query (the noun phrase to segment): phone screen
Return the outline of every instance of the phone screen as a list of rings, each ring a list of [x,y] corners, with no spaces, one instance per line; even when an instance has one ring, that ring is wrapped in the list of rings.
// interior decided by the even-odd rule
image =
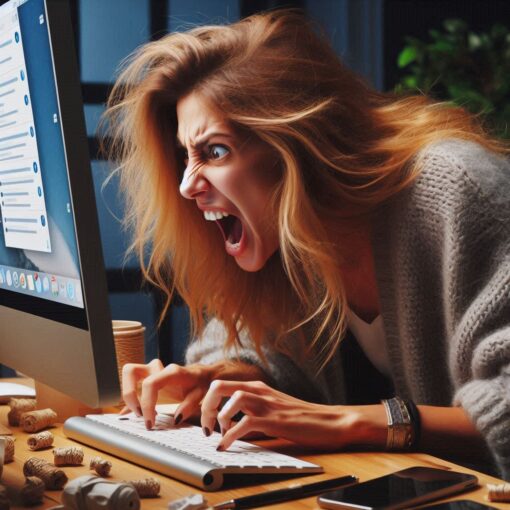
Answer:
[[[433,468],[413,467],[398,472],[321,495],[318,499],[319,505],[324,508],[353,508],[369,510],[388,510],[408,507],[411,503],[417,504],[458,492],[466,488],[477,485],[477,478],[472,475]]]
[[[456,500],[425,507],[421,510],[496,510],[495,507],[488,506],[474,501],[466,500]]]

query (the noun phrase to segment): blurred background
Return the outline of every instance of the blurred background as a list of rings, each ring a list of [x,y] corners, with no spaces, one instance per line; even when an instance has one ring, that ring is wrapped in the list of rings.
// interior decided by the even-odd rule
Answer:
[[[110,169],[99,155],[96,128],[119,63],[138,46],[148,41],[158,39],[168,32],[185,30],[193,25],[233,22],[259,11],[279,7],[299,7],[323,26],[339,56],[353,69],[361,74],[379,90],[405,93],[409,90],[428,93],[445,100],[450,100],[480,114],[497,136],[510,138],[510,43],[510,0],[299,0],[289,1],[267,0],[70,0],[85,106],[85,112],[103,249],[107,270],[112,318],[139,320],[147,326],[146,345],[146,360],[159,356],[166,363],[181,362],[188,337],[188,321],[185,307],[177,298],[160,328],[156,324],[162,304],[162,296],[157,290],[142,285],[138,263],[133,259],[123,260],[128,240],[120,225],[124,207],[114,178],[103,186]]]

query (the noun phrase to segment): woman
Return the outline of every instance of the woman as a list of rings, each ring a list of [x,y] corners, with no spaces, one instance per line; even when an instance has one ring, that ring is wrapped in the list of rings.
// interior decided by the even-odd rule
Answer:
[[[176,424],[199,412],[206,436],[219,422],[223,435],[218,450],[250,432],[260,432],[319,448],[420,449],[424,451],[473,452],[478,461],[488,447],[503,476],[510,477],[510,442],[506,430],[510,413],[509,385],[510,365],[510,170],[503,145],[489,138],[464,110],[422,97],[398,98],[376,92],[341,64],[331,48],[298,11],[284,10],[255,15],[233,25],[203,27],[171,35],[142,47],[127,64],[112,93],[108,115],[112,157],[119,162],[121,183],[127,198],[127,223],[134,231],[133,249],[138,252],[146,277],[171,296],[176,289],[190,307],[195,340],[188,349],[186,367],[155,362],[125,367],[123,395],[127,406],[153,426],[158,393],[163,390],[182,401],[175,416]],[[347,325],[374,366],[391,380],[396,397],[364,406],[349,405],[339,346]],[[143,261],[150,245],[148,265]],[[388,416],[397,424],[389,428]]]

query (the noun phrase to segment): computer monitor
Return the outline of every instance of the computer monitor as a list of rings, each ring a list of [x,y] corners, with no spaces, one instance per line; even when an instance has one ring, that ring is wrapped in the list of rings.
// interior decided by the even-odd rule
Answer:
[[[0,199],[1,221],[0,246],[0,362],[15,369],[92,407],[119,402],[119,387],[105,275],[91,173],[78,72],[68,4],[61,0],[11,0],[0,6]]]

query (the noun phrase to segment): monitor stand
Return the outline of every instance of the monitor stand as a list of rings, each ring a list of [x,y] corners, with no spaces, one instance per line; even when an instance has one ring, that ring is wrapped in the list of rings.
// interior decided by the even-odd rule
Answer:
[[[84,416],[87,414],[98,414],[102,412],[102,408],[92,408],[83,403],[64,394],[36,380],[35,385],[37,404],[38,409],[52,408],[57,414],[59,423],[63,423],[68,418],[74,416]]]

